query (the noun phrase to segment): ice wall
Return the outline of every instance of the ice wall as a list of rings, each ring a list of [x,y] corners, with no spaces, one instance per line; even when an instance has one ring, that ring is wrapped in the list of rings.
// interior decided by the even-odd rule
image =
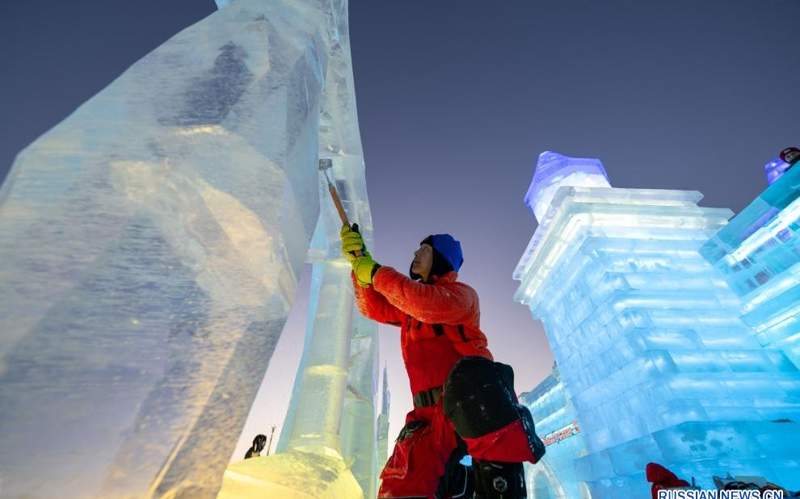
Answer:
[[[342,49],[339,29],[346,14],[346,2],[239,0],[168,40],[19,154],[0,193],[0,479],[3,495],[32,497],[207,496],[214,494],[284,323],[319,211],[319,178],[317,169],[321,132],[332,120],[320,110],[330,54]]]
[[[743,301],[741,312],[743,321],[751,326],[757,339],[762,345],[780,349],[800,368],[800,166],[796,165],[790,169],[771,175],[772,184],[703,246],[701,252],[720,272]]]
[[[699,207],[700,193],[685,191],[591,187],[606,178],[604,172],[590,172],[589,184],[569,180],[573,172],[583,176],[587,173],[563,156],[559,175],[566,183],[556,190],[514,275],[521,282],[515,299],[529,306],[535,317],[541,318],[564,384],[571,394],[589,454],[575,461],[578,478],[588,484],[592,498],[645,497],[649,489],[643,475],[646,463],[653,460],[709,488],[713,474],[760,475],[790,488],[800,487],[796,449],[800,446],[800,373],[781,351],[761,347],[749,327],[739,319],[739,299],[699,252],[700,247],[728,221],[730,210]],[[544,153],[539,160],[549,165],[555,159]]]
[[[554,367],[553,372],[531,391],[523,393],[519,400],[529,408],[536,424],[536,430],[546,445],[547,452],[542,460],[534,465],[525,462],[526,483],[529,495],[535,499],[579,499],[584,499],[590,497],[585,483],[576,478],[575,460],[587,453],[585,438],[578,420],[578,416],[571,399],[571,395],[562,382],[558,369]]]

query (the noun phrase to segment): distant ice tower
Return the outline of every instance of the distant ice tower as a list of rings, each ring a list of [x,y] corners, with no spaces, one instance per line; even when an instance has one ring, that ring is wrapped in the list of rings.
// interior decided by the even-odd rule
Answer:
[[[526,201],[540,223],[513,276],[521,282],[515,297],[542,321],[566,391],[577,414],[577,423],[586,443],[587,455],[574,460],[576,479],[587,484],[585,493],[595,498],[648,497],[650,488],[644,477],[645,464],[653,460],[710,489],[713,474],[760,475],[791,488],[800,488],[796,450],[800,445],[800,373],[781,351],[762,347],[739,315],[740,300],[716,271],[699,253],[700,246],[728,221],[730,210],[697,206],[701,193],[690,191],[612,188],[599,160],[576,159],[548,152],[541,155]]]
[[[388,382],[388,373],[385,365],[383,372],[383,384],[381,401],[381,410],[378,419],[377,439],[378,471],[382,470],[388,458],[388,446],[389,442],[388,438],[391,397]]]

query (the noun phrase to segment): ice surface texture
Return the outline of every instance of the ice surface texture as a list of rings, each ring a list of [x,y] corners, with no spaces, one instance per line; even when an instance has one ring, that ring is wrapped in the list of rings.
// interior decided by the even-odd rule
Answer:
[[[377,323],[361,316],[354,303],[350,267],[341,254],[339,234],[341,223],[325,186],[321,185],[321,212],[308,255],[313,269],[304,352],[297,372],[292,397],[278,447],[281,452],[299,451],[327,455],[337,454],[344,458],[367,498],[375,495],[378,460],[376,452],[376,397],[378,375],[377,362]],[[350,221],[358,224],[368,247],[372,249],[372,223],[367,194],[363,154],[359,130],[347,22],[347,4],[343,2],[329,11],[338,28],[336,41],[330,48],[321,109],[319,136],[320,156],[331,160],[332,168],[330,172]]]
[[[128,69],[119,78],[19,154],[0,194],[0,475],[3,495],[37,497],[139,496],[169,494],[207,496],[214,494],[283,326],[320,210],[318,165],[321,131],[332,119],[320,114],[329,54],[340,49],[339,30],[347,15],[345,2],[240,0],[181,32]]]
[[[535,422],[537,434],[545,440],[547,451],[543,459],[535,465],[525,464],[526,477],[529,493],[533,493],[533,497],[549,497],[561,499],[582,498],[581,483],[576,476],[574,463],[576,459],[586,453],[585,437],[577,423],[577,414],[569,394],[562,383],[557,367],[553,372],[534,389],[521,395],[519,400],[530,409]]]
[[[308,258],[313,268],[304,351],[298,370],[287,416],[283,426],[277,454],[251,462],[233,464],[226,472],[222,492],[224,496],[243,487],[267,498],[278,495],[274,486],[278,483],[290,488],[293,494],[315,497],[375,497],[377,472],[375,395],[377,386],[377,324],[360,316],[354,304],[349,263],[341,256],[339,236],[341,224],[326,187],[320,183],[320,215],[314,233]],[[363,155],[358,123],[348,31],[347,2],[326,2],[325,10],[331,31],[320,111],[319,136],[319,157],[332,160],[330,175],[335,184],[351,222],[357,222],[368,246],[372,247],[372,223],[367,196]],[[296,465],[305,456],[311,459],[308,466],[319,461],[329,463],[332,473],[307,474],[309,468]],[[342,483],[357,486],[343,491]],[[289,495],[285,487],[279,495]]]
[[[800,369],[800,163],[779,177],[757,198],[723,228],[702,248],[701,252],[722,274],[743,301],[742,318],[755,332],[759,342],[763,345],[781,349]]]
[[[728,221],[730,210],[698,207],[699,192],[573,186],[567,172],[565,186],[558,187],[515,273],[521,283],[515,299],[528,305],[543,324],[563,382],[572,399],[590,455],[577,460],[578,475],[589,484],[593,497],[645,496],[644,468],[648,460],[659,462],[710,486],[711,469],[724,474],[728,469],[743,474],[761,474],[790,487],[798,487],[798,456],[784,445],[771,447],[763,442],[778,440],[800,446],[798,423],[770,423],[780,419],[800,420],[800,374],[781,351],[762,348],[752,330],[739,318],[740,300],[702,255],[699,247]]]

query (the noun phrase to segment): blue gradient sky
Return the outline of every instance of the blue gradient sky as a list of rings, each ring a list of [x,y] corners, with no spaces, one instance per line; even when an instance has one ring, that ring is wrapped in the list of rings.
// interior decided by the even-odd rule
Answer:
[[[481,296],[483,326],[497,359],[512,364],[517,372],[517,391],[529,390],[549,372],[553,361],[540,326],[511,298],[517,284],[509,277],[537,224],[521,201],[532,175],[536,156],[544,150],[602,158],[614,186],[701,190],[706,196],[703,204],[740,210],[765,187],[761,166],[784,146],[800,144],[800,3],[796,0],[690,0],[653,1],[615,0],[408,1],[355,0],[351,2],[351,36],[359,113],[376,241],[373,253],[379,262],[405,270],[419,241],[430,232],[449,232],[462,241],[466,257],[461,279],[475,287]],[[33,0],[0,3],[0,111],[0,178],[4,177],[16,153],[119,75],[129,65],[175,33],[214,11],[213,0],[82,0],[78,2]],[[268,423],[281,423],[302,341],[303,314],[293,314],[245,434],[264,431]],[[411,404],[395,329],[382,328],[381,358],[388,363],[393,395],[392,438]]]

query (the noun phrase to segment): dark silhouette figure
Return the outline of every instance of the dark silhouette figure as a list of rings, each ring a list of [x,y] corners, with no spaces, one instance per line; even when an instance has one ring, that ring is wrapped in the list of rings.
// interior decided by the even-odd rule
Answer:
[[[245,460],[253,457],[259,457],[261,452],[264,448],[267,442],[267,438],[264,434],[259,434],[254,438],[252,446],[246,451]]]

